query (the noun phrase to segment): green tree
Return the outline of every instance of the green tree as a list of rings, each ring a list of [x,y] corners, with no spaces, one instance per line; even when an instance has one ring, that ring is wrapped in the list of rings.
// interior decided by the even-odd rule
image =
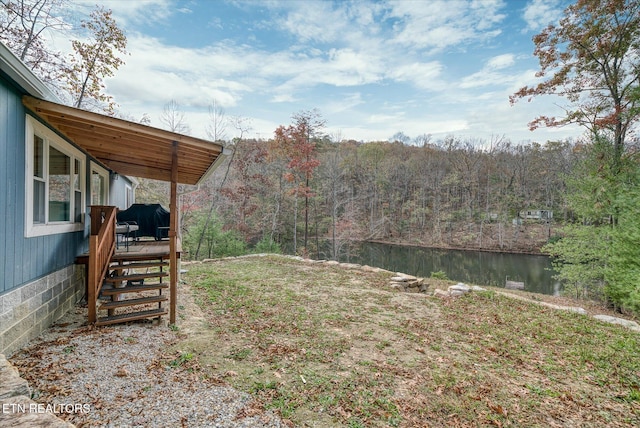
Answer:
[[[187,228],[187,232],[185,233],[184,246],[193,259],[198,259],[200,255],[196,250],[199,250],[201,245],[204,247],[204,257],[213,258],[242,255],[247,253],[247,247],[239,233],[234,230],[224,230],[222,223],[215,214],[210,219],[207,212],[202,211],[194,216],[192,224]]]
[[[640,307],[640,294],[637,290],[637,281],[633,280],[638,262],[633,257],[640,257],[640,247],[637,240],[640,230],[637,224],[637,215],[640,208],[638,166],[636,159],[630,154],[623,156],[618,167],[613,167],[616,154],[612,143],[604,137],[596,136],[591,144],[579,147],[583,152],[582,158],[567,179],[568,204],[578,222],[562,227],[562,238],[545,246],[544,250],[554,256],[553,265],[559,273],[557,277],[564,283],[565,289],[579,298],[601,298],[619,308],[637,311]]]
[[[632,312],[637,316],[640,315],[640,224],[638,220],[640,216],[640,187],[636,183],[626,186],[619,196],[618,201],[621,213],[618,224],[612,234],[611,241],[611,247],[615,249],[610,258],[608,265],[605,270],[605,277],[606,281],[605,292],[608,299],[618,308]]]
[[[565,294],[581,299],[591,298],[600,300],[604,299],[605,277],[605,272],[609,255],[611,236],[610,229],[595,225],[583,225],[569,224],[562,228],[563,238],[547,245],[543,248],[553,256],[552,264],[558,273],[555,277],[563,283]]]
[[[269,235],[265,233],[265,234],[256,244],[253,250],[254,253],[259,254],[264,253],[268,253],[281,254],[282,250],[279,244],[273,241]]]
[[[127,38],[114,19],[110,10],[99,7],[90,14],[90,19],[82,22],[82,28],[88,31],[88,41],[73,40],[72,45],[74,52],[70,59],[71,64],[66,74],[69,90],[73,98],[73,105],[78,108],[85,107],[88,98],[101,103],[106,103],[105,111],[112,113],[115,107],[112,97],[103,93],[104,85],[103,81],[105,77],[110,77],[124,62],[117,53],[126,54]]]
[[[555,264],[566,287],[573,290],[579,295],[597,295],[608,299],[617,305],[629,305],[629,285],[618,279],[628,277],[624,263],[628,258],[616,243],[629,227],[627,219],[632,206],[625,202],[623,189],[638,182],[632,178],[637,167],[628,153],[628,138],[640,116],[640,98],[638,94],[640,82],[640,0],[579,0],[565,9],[564,16],[557,25],[550,25],[533,38],[535,46],[534,54],[539,58],[541,82],[534,86],[526,86],[511,96],[511,102],[541,95],[560,95],[569,101],[564,117],[539,116],[529,124],[532,129],[542,126],[560,126],[570,123],[580,124],[589,131],[591,142],[583,146],[586,156],[568,180],[568,205],[580,223],[564,226],[562,239],[544,248],[555,256]]]

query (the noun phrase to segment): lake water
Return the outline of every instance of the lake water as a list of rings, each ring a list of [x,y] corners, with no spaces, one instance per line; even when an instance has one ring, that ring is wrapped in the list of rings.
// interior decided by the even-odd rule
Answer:
[[[443,271],[450,280],[472,284],[504,287],[506,280],[524,282],[526,291],[551,295],[558,295],[561,290],[559,283],[551,277],[554,275],[549,257],[538,255],[510,254],[474,251],[445,250],[372,243],[361,243],[354,248],[348,256],[344,255],[339,261],[373,266],[422,277],[429,277],[432,272]]]

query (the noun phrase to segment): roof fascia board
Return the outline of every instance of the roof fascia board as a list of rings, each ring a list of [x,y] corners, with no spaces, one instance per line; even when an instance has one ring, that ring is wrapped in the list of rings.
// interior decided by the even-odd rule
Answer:
[[[59,102],[57,96],[17,57],[0,41],[0,69],[19,86],[30,95],[35,97],[52,101]]]
[[[152,137],[181,142],[183,141],[187,142],[191,145],[198,145],[207,149],[211,148],[211,142],[195,137],[180,134],[138,123],[132,122],[122,119],[72,107],[57,103],[26,96],[23,99],[23,104],[39,115],[39,109],[45,110],[44,115],[52,113],[63,115],[71,115],[76,119],[85,121],[90,124],[99,126],[106,129],[117,129],[121,132],[125,132],[131,135],[148,135]]]
[[[88,129],[88,133],[101,133],[106,132],[115,135],[120,133],[124,136],[136,138],[148,138],[154,140],[148,144],[154,144],[160,152],[171,142],[177,143],[179,147],[184,147],[187,152],[197,155],[201,152],[208,156],[217,158],[210,164],[201,162],[196,176],[186,167],[189,159],[181,158],[180,163],[187,162],[179,172],[181,184],[198,184],[215,170],[229,153],[222,145],[194,137],[178,134],[168,131],[92,112],[82,110],[60,104],[39,99],[25,94],[22,98],[23,105],[29,110],[67,139],[73,142],[110,169],[124,175],[133,175],[165,181],[171,181],[166,168],[155,168],[149,164],[139,164],[128,158],[124,164],[122,159],[116,156],[111,156],[107,153],[97,153],[101,149],[91,150],[87,144],[90,135],[75,136],[64,129],[60,122],[67,121],[87,124],[96,129]],[[166,159],[159,158],[161,162]],[[198,171],[203,171],[202,176]],[[103,138],[108,139],[108,135]]]
[[[198,181],[196,184],[198,186],[206,180],[220,165],[227,157],[232,155],[233,151],[223,146],[222,150],[216,159]]]

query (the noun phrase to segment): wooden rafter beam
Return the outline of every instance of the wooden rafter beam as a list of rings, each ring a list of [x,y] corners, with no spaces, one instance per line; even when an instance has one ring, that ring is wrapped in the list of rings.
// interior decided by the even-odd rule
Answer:
[[[167,181],[171,181],[172,175],[173,155],[179,160],[175,177],[178,183],[196,184],[208,175],[222,154],[223,146],[208,141],[147,126],[34,98],[29,96],[23,96],[23,104],[60,133],[110,169],[121,174]],[[174,142],[179,142],[178,153],[174,153]]]

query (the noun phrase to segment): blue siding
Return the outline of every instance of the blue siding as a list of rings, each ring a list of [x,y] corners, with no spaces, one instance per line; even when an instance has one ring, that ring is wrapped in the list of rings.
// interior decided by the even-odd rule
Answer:
[[[53,272],[74,263],[75,257],[86,249],[85,232],[50,235],[25,239],[25,109],[21,102],[21,94],[0,75],[0,220],[0,284],[0,294]]]
[[[109,204],[117,207],[122,210],[129,208],[126,204],[126,186],[133,188],[132,182],[125,176],[118,176],[117,180],[112,178],[110,179],[109,190],[110,195],[109,198]]]
[[[24,112],[19,97],[12,96],[9,106],[9,125],[6,130],[9,132],[7,149],[8,153],[7,160],[8,186],[5,187],[7,194],[7,205],[9,209],[8,216],[0,217],[5,219],[12,218],[8,223],[8,232],[13,234],[14,238],[9,240],[6,256],[8,268],[13,267],[14,284],[23,282],[22,263],[24,259],[22,255],[22,248],[16,236],[18,227],[24,224],[24,195],[25,191],[24,174],[25,157],[24,148],[24,138],[25,132],[24,119],[20,120],[20,113],[24,118]],[[22,209],[18,208],[22,201]],[[18,141],[22,141],[21,145]]]
[[[7,88],[0,84],[0,186],[3,188],[0,191],[0,278],[4,277],[8,272],[6,268],[7,259],[6,255],[10,245],[7,238],[9,229],[7,221],[1,221],[7,219],[11,211],[8,206],[8,191],[3,190],[6,184],[8,190],[9,174],[6,167],[6,159],[8,159],[8,142],[9,135],[8,128],[10,107]],[[0,286],[0,294],[3,290],[3,286]]]

